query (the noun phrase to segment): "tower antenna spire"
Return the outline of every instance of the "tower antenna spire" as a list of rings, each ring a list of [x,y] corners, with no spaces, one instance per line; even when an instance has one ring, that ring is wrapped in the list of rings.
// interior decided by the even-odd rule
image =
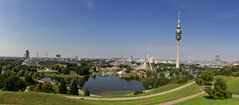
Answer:
[[[176,27],[180,27],[180,17],[181,13],[179,9],[178,14],[178,26]]]

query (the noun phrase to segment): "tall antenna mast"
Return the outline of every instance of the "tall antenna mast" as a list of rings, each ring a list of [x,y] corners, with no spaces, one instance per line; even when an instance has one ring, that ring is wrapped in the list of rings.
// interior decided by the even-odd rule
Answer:
[[[151,71],[154,71],[152,65],[151,66],[149,55],[147,51],[146,53],[147,61],[145,61],[149,64]]]
[[[48,53],[46,53],[46,58],[48,58]]]

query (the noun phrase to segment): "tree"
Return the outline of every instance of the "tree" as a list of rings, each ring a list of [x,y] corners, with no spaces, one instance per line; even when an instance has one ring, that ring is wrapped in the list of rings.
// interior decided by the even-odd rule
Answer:
[[[36,81],[31,77],[33,76],[29,75],[25,77],[25,81],[27,85],[31,85],[36,83]]]
[[[171,81],[165,77],[160,77],[162,78],[158,78],[154,83],[154,86],[152,87],[156,88],[160,86],[162,86],[167,84]]]
[[[87,75],[91,72],[89,72],[90,68],[90,66],[85,63],[82,63],[79,68],[78,67],[77,73],[81,75]]]
[[[200,85],[211,85],[211,83],[214,79],[214,75],[212,71],[208,70],[206,71],[205,71],[198,75],[196,79],[196,83]]]
[[[147,78],[143,78],[141,81],[143,85],[145,88],[146,89],[151,89],[155,87],[155,83],[157,79],[154,77],[145,77]]]
[[[18,71],[17,76],[20,77],[24,75],[25,71],[21,69],[22,70]]]
[[[176,77],[178,85],[179,84],[186,83],[188,79],[186,75],[179,75],[177,76]]]
[[[59,93],[66,94],[67,93],[67,89],[66,82],[65,83],[64,79],[62,79],[59,86]]]
[[[70,91],[68,92],[72,95],[78,95],[79,94],[78,91],[77,83],[75,79],[74,79],[72,83],[71,84]]]
[[[230,98],[232,97],[232,93],[227,90],[227,86],[224,80],[220,78],[218,78],[217,80],[216,78],[215,84],[211,87],[212,86],[208,86],[205,88],[205,92],[208,93],[208,97],[214,99],[225,99]]]
[[[71,72],[67,69],[69,68],[66,68],[62,70],[62,73],[65,74],[69,74]]]
[[[23,80],[18,77],[10,77],[6,78],[6,80],[4,82],[3,86],[3,90],[10,91],[20,91],[18,90],[24,91],[26,87],[27,86]]]

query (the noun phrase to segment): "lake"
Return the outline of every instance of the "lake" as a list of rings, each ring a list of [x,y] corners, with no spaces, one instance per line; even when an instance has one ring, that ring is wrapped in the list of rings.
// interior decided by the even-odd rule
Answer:
[[[99,74],[97,74],[96,77],[89,77],[83,84],[81,83],[79,81],[78,86],[88,90],[93,94],[100,95],[98,94],[110,93],[108,92],[113,93],[127,92],[132,91],[140,91],[144,90],[144,88],[141,82],[137,80],[127,80],[119,77],[115,75],[105,75],[103,76]],[[45,81],[56,83],[60,82],[55,79],[47,77],[45,77],[40,80]],[[79,85],[81,84],[81,86]],[[69,87],[69,84],[68,85]]]

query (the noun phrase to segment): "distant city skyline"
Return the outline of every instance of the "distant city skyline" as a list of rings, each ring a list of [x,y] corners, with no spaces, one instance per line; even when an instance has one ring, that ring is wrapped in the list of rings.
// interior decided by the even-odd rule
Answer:
[[[0,56],[24,56],[25,51],[29,50],[32,58],[36,56],[38,51],[38,57],[45,57],[47,52],[50,58],[60,53],[63,57],[93,57],[100,58],[121,57],[121,55],[129,58],[132,56],[141,58],[145,57],[145,52],[149,52],[149,56],[158,57],[164,59],[175,59],[176,44],[175,41],[175,28],[177,25],[177,13],[180,8],[181,12],[181,25],[183,32],[183,39],[181,42],[181,60],[214,60],[216,55],[220,55],[223,60],[239,60],[238,34],[239,14],[238,0],[150,0],[73,0],[69,1],[65,0],[0,0]]]

